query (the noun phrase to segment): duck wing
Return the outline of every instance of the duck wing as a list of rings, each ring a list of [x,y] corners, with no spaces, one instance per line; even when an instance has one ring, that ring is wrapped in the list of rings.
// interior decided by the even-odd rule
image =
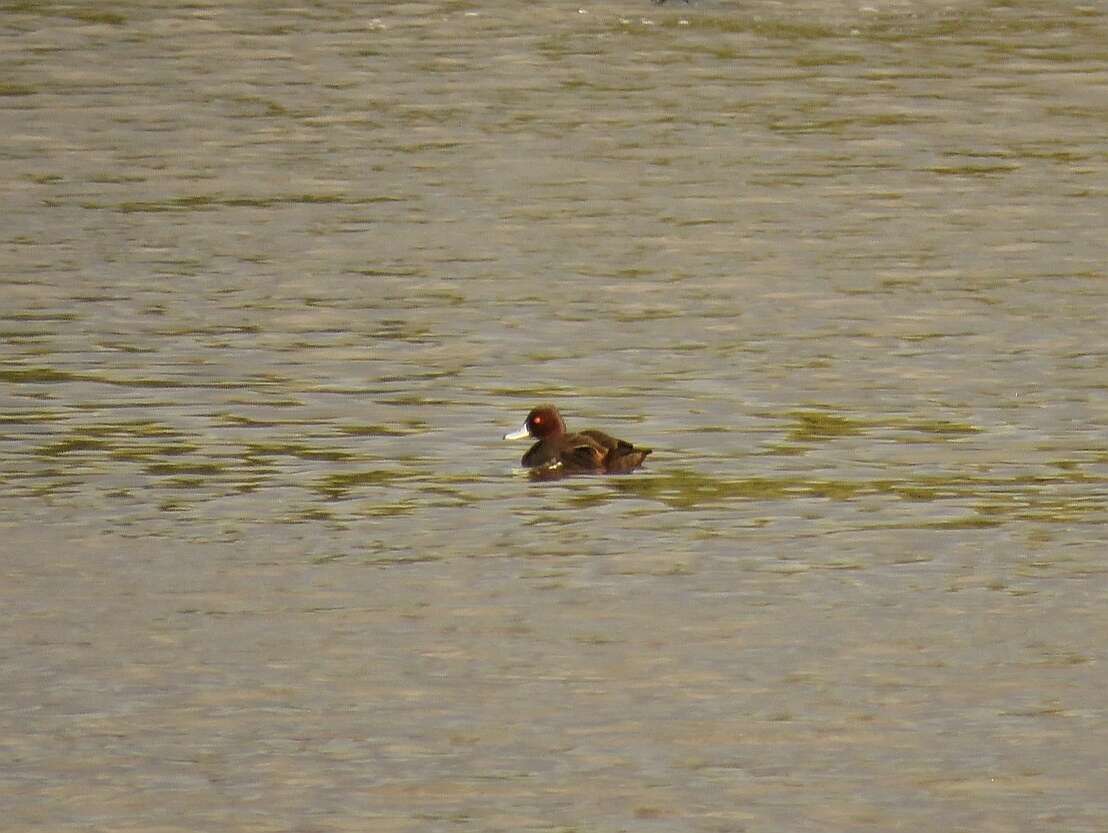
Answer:
[[[560,444],[561,448],[558,457],[563,466],[572,470],[595,471],[604,468],[608,450],[590,431],[581,433],[565,435]]]
[[[593,440],[604,449],[605,453],[602,467],[610,473],[621,473],[628,472],[641,465],[646,457],[653,449],[637,448],[631,443],[611,436],[603,432],[590,429],[580,433]]]

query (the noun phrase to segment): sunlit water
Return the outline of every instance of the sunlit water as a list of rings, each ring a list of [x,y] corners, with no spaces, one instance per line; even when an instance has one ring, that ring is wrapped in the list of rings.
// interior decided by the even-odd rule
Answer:
[[[4,182],[0,324],[0,602],[6,612],[0,782],[6,824],[17,830],[438,831],[1102,831],[1107,827],[1108,433],[1108,74],[1105,8],[1073,2],[492,3],[12,4],[0,13],[0,181]],[[538,402],[556,401],[572,427],[600,427],[656,451],[634,475],[531,483],[517,465],[527,446],[498,440]]]

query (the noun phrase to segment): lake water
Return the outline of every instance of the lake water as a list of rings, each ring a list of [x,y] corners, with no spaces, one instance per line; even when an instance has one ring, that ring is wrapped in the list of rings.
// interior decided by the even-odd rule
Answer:
[[[1108,12],[1101,3],[1053,0],[641,2],[162,3],[9,3],[0,12],[0,171],[5,207],[0,236],[0,598],[5,626],[0,724],[2,828],[23,831],[487,831],[776,833],[1108,830],[1108,648]],[[531,482],[517,464],[527,445],[499,441],[539,402],[556,401],[572,427],[598,426],[656,451],[635,475]]]

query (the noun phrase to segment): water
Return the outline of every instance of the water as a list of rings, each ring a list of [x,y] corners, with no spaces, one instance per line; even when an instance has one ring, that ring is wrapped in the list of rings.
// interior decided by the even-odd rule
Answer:
[[[1099,4],[1057,3],[493,3],[8,5],[0,18],[0,174],[7,204],[0,242],[0,507],[5,686],[0,704],[1,792],[9,830],[458,831],[1101,831],[1108,823],[1103,762],[1108,513],[1106,19]],[[526,446],[499,441],[539,401],[557,401],[571,427],[597,426],[657,450],[641,473],[532,484],[516,466]]]

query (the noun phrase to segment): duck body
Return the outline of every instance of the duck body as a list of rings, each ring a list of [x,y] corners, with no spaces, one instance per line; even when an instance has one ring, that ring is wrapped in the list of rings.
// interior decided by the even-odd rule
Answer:
[[[505,439],[521,439],[529,436],[538,440],[523,456],[521,462],[524,467],[535,470],[568,474],[575,473],[600,473],[613,474],[630,472],[641,465],[653,449],[636,447],[631,443],[615,438],[604,432],[593,429],[569,433],[557,409],[554,405],[543,405],[532,409],[522,427],[517,431],[505,435]]]

